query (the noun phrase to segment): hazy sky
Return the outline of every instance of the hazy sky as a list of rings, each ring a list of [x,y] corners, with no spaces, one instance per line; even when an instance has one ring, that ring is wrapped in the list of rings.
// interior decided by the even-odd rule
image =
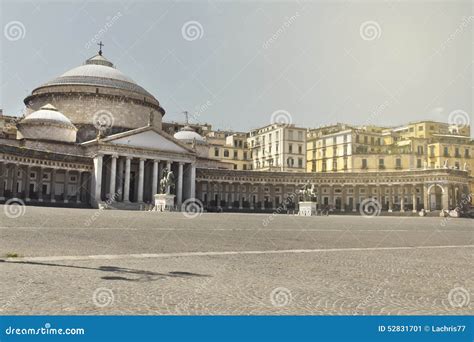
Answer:
[[[333,1],[289,2],[261,1],[10,1],[0,0],[2,29],[1,50],[1,93],[0,106],[6,114],[16,115],[22,112],[24,98],[37,86],[80,64],[97,52],[94,35],[105,43],[104,54],[122,71],[153,94],[167,111],[164,120],[183,120],[182,111],[186,110],[195,114],[195,121],[212,123],[214,128],[245,130],[269,124],[275,111],[287,111],[292,122],[300,126],[311,127],[338,122],[396,125],[409,121],[428,119],[447,122],[450,113],[455,110],[464,111],[472,123],[473,73],[473,35],[474,19],[471,1],[363,1],[337,2]],[[182,27],[191,20],[189,31]]]

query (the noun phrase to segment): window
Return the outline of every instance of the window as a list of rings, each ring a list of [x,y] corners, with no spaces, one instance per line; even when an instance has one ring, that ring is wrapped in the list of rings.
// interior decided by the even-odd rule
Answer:
[[[345,155],[347,155],[348,150],[348,146],[346,145],[344,145],[343,150],[344,150],[343,153]]]
[[[234,159],[237,159],[238,157],[238,151],[234,151],[233,154]]]
[[[312,161],[311,171],[314,172],[316,171],[316,162],[314,161]]]
[[[423,146],[418,146],[417,149],[417,154],[419,155],[423,155],[423,149],[424,151]]]
[[[337,171],[337,159],[333,159],[333,168],[332,166],[333,170],[333,171]]]
[[[322,172],[326,172],[327,170],[327,165],[326,160],[323,160],[322,163]]]
[[[348,138],[348,135],[344,135],[343,137],[343,141],[346,142],[347,142]]]
[[[380,158],[379,161],[379,169],[384,169],[385,167],[384,163],[384,159],[382,158]]]
[[[294,159],[290,157],[290,158],[287,159],[287,164],[289,167],[293,167],[294,163]]]
[[[401,159],[399,158],[397,158],[396,161],[396,167],[397,169],[401,169],[402,167]]]
[[[435,155],[434,150],[434,146],[429,146],[430,152],[430,157],[434,157]]]
[[[302,141],[303,139],[303,132],[302,131],[298,131],[298,140]]]
[[[460,152],[458,147],[456,147],[455,150],[455,156],[456,158],[460,158],[461,157]]]
[[[293,132],[294,131],[290,130],[288,132],[288,138],[289,140],[293,140]]]
[[[219,156],[219,150],[220,149],[216,148],[214,150],[214,156],[217,157]]]
[[[418,131],[423,131],[424,129],[424,127],[423,126],[419,126],[418,129]]]
[[[409,132],[414,132],[414,128],[412,127],[410,127]]]
[[[243,170],[247,170],[247,166],[245,163],[243,166]]]
[[[415,167],[420,168],[422,167],[422,159],[417,159],[417,166]]]
[[[303,159],[302,158],[298,158],[298,167],[301,168],[303,167]]]
[[[322,149],[322,157],[326,157],[326,149]]]
[[[371,144],[374,145],[375,143],[375,138],[373,137],[371,137]]]
[[[362,159],[362,167],[360,168],[364,169],[367,169],[367,159]]]
[[[348,168],[348,159],[346,156],[344,159],[344,167],[343,165],[344,170],[347,170]]]
[[[364,136],[364,143],[367,144],[368,144],[368,137],[366,136]]]
[[[298,154],[302,154],[302,145],[298,145]]]
[[[335,137],[333,137],[333,144],[337,144],[337,138]]]
[[[443,151],[444,157],[449,157],[449,151],[448,147],[444,147]]]
[[[464,157],[466,158],[470,158],[470,152],[468,148],[466,148],[464,152]]]
[[[243,155],[243,159],[246,160],[247,158],[247,152],[244,152]]]
[[[356,135],[356,143],[359,143],[359,135]]]
[[[224,150],[224,157],[229,157],[229,151],[228,150]]]
[[[235,170],[237,170],[237,166],[235,163],[233,166],[234,171]]]
[[[290,144],[288,145],[289,151],[289,153],[293,153],[293,149],[292,144]]]

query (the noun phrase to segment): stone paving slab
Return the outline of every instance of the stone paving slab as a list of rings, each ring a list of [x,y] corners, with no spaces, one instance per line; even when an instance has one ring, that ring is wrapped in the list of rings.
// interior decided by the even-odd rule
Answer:
[[[161,214],[141,212],[106,211],[27,207],[24,215],[14,219],[3,216],[4,210],[0,207],[0,292],[0,314],[199,314],[244,314],[317,314],[340,315],[365,314],[440,314],[444,315],[473,314],[474,278],[473,264],[474,250],[472,220],[461,219],[443,220],[439,218],[398,218],[376,217],[369,219],[357,216],[309,217],[276,216],[269,224],[261,224],[269,215],[207,214],[189,220],[179,213]],[[305,253],[281,252],[287,250],[311,249]],[[94,224],[84,225],[84,221],[94,215]],[[6,253],[17,253],[21,258],[6,258]],[[82,260],[92,256],[105,256],[101,259]],[[147,258],[132,254],[152,253]],[[255,254],[244,254],[250,251],[259,252]]]

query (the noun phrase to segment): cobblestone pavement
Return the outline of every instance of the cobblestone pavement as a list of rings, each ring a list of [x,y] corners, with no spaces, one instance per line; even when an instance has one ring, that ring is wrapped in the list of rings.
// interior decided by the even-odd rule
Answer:
[[[26,207],[24,211],[12,215],[9,208],[0,205],[0,314],[313,314],[345,315],[360,314],[474,314],[474,286],[474,232],[472,220],[411,217],[379,217],[367,218],[355,216],[306,217],[232,214],[205,214],[190,220],[179,213],[160,213]]]

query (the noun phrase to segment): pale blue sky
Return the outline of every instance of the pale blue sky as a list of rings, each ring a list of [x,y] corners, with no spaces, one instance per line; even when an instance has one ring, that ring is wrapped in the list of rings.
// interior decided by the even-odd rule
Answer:
[[[294,124],[311,127],[338,122],[396,125],[409,121],[426,119],[448,121],[449,113],[455,110],[465,111],[472,118],[473,79],[472,56],[474,20],[471,1],[430,2],[426,1],[274,2],[226,1],[9,1],[1,0],[2,32],[10,21],[20,21],[25,29],[24,38],[17,40],[8,40],[3,32],[1,42],[1,93],[0,106],[6,114],[14,115],[22,112],[22,100],[35,87],[82,63],[96,52],[96,46],[89,48],[85,45],[109,22],[111,27],[100,37],[105,43],[104,54],[122,71],[153,94],[167,111],[165,120],[182,120],[181,111],[198,112],[197,121],[212,123],[215,128],[245,130],[268,124],[274,111],[287,110]],[[182,27],[187,21],[197,21],[203,26],[202,38],[190,41],[183,38]],[[374,41],[360,32],[361,24],[368,21],[376,22],[380,28]],[[119,18],[113,22],[113,16],[120,14]],[[204,105],[205,111],[197,109]]]

